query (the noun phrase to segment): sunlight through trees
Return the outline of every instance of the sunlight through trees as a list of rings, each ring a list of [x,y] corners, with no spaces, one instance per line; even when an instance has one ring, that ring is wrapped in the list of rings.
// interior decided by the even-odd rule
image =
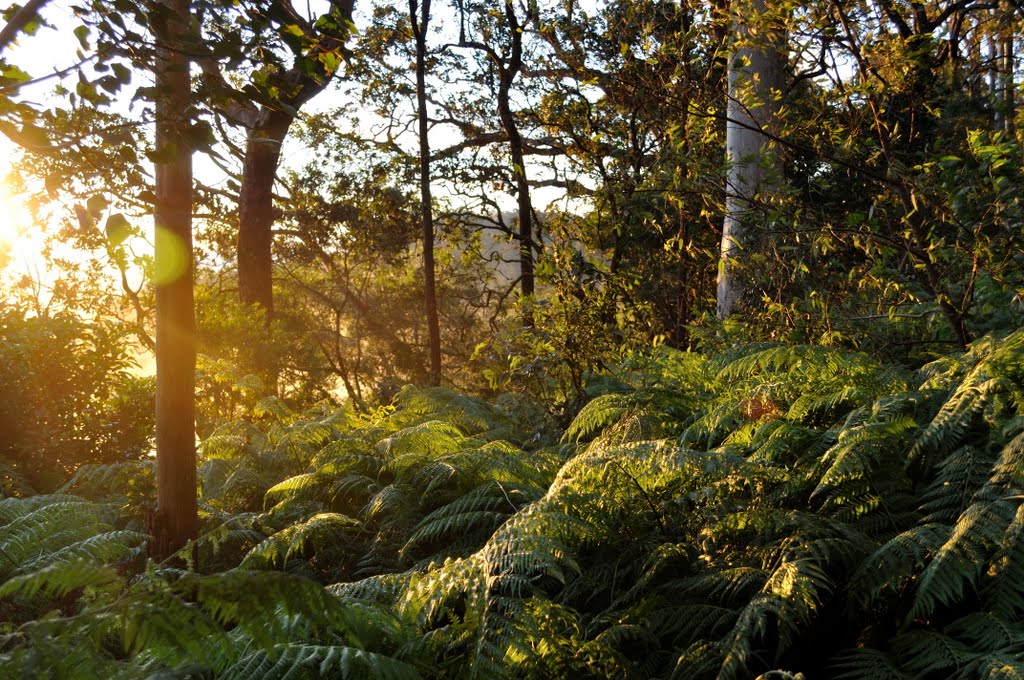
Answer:
[[[87,0],[74,4],[31,0],[0,12],[0,677],[98,678],[618,678],[751,680],[1024,677],[1024,142],[1021,115],[1021,8],[1013,3],[730,0],[409,0],[238,0]]]

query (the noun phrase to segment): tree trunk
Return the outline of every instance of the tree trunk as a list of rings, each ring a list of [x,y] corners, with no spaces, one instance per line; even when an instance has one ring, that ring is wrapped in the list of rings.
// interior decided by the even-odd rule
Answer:
[[[238,261],[239,295],[241,302],[258,306],[265,312],[268,323],[273,313],[272,272],[272,229],[274,221],[273,188],[280,160],[281,145],[294,118],[290,114],[264,107],[258,114],[255,124],[248,132],[239,201]]]
[[[1003,96],[1002,77],[1002,67],[1003,63],[1002,50],[1003,44],[999,34],[998,26],[988,34],[989,43],[990,59],[989,82],[993,112],[994,130],[1002,130],[1004,126],[1002,94]],[[997,18],[1000,12],[996,9]]]
[[[416,88],[419,137],[421,210],[425,309],[427,322],[430,360],[430,384],[437,387],[441,381],[441,348],[435,276],[434,247],[435,235],[433,221],[431,186],[431,162],[429,137],[429,121],[426,91],[426,33],[429,25],[431,0],[422,0],[422,8],[417,8],[418,0],[410,0],[409,11],[416,44]]]
[[[756,194],[770,188],[769,184],[778,174],[771,157],[769,148],[772,135],[777,131],[777,97],[783,88],[786,60],[783,31],[771,24],[765,0],[752,0],[738,4],[735,21],[738,43],[729,62],[726,140],[728,169],[717,295],[717,315],[720,320],[728,319],[738,304],[750,304],[752,296],[748,274],[742,272],[743,258],[759,248],[750,220]]]
[[[281,146],[297,111],[307,102],[325,89],[335,74],[334,67],[328,68],[321,58],[325,53],[339,49],[347,36],[321,34],[319,39],[306,55],[297,56],[293,67],[278,74],[273,79],[275,87],[283,93],[280,107],[263,105],[256,108],[250,103],[241,106],[244,110],[236,119],[245,122],[248,127],[242,182],[239,194],[239,232],[237,253],[240,302],[261,306],[269,322],[273,313],[272,272],[272,246],[274,221],[273,188],[280,159]],[[334,0],[330,6],[347,22],[351,22],[355,0]],[[216,79],[223,81],[223,75],[204,63],[204,71],[212,73]],[[280,6],[291,13],[290,2],[283,2]]]
[[[154,15],[153,28],[157,41],[155,72],[158,96],[155,105],[155,147],[164,158],[155,164],[155,248],[154,261],[156,305],[156,404],[157,514],[154,524],[155,554],[164,558],[179,550],[197,536],[196,458],[194,400],[194,381],[196,360],[192,249],[192,161],[185,134],[189,124],[188,112],[191,100],[188,52],[180,46],[189,31],[190,0],[162,0],[167,10],[166,17]]]
[[[1004,3],[1003,13],[1000,23],[1000,84],[1000,111],[1002,119],[1001,129],[1011,136],[1015,133],[1015,88],[1014,81],[1015,59],[1013,23],[1015,19],[1013,8],[1008,6]]]
[[[500,121],[508,139],[514,179],[517,193],[518,232],[520,263],[520,290],[523,297],[533,297],[535,290],[533,227],[533,211],[529,186],[525,170],[525,157],[522,138],[511,109],[510,98],[511,87],[522,67],[522,42],[523,30],[519,23],[511,0],[505,0],[505,14],[510,28],[511,51],[506,65],[498,64],[499,74],[498,104]],[[533,327],[533,316],[528,306],[524,312],[524,326]]]

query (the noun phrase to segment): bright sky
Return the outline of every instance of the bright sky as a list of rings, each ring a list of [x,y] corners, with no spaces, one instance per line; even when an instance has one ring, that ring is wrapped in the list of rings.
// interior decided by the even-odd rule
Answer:
[[[21,269],[35,260],[40,246],[34,237],[30,214],[18,198],[11,195],[5,182],[0,181],[0,270],[7,266],[13,269]],[[5,176],[10,169],[12,161],[12,149],[5,139],[0,145],[0,170]]]
[[[49,23],[58,28],[42,28],[33,36],[20,36],[17,42],[4,51],[3,56],[9,63],[15,64],[37,79],[72,65],[79,61],[75,53],[78,43],[72,34],[75,21],[69,3],[64,0],[52,0],[43,7],[42,16]],[[42,244],[42,230],[33,226],[29,212],[24,206],[20,197],[12,195],[5,180],[12,168],[16,155],[13,143],[0,136],[0,271],[6,266],[8,272],[35,273]],[[50,79],[22,88],[17,97],[44,105],[57,83],[56,79]]]
[[[18,43],[4,52],[3,56],[11,63],[16,64],[37,78],[68,68],[79,61],[79,43],[72,30],[79,24],[72,11],[70,0],[51,0],[43,9],[43,16],[52,28],[41,28],[34,36],[22,36]],[[41,248],[42,230],[31,225],[27,210],[20,206],[18,198],[10,195],[7,187],[0,184],[0,269],[7,263],[9,275],[15,269],[21,272],[32,271]],[[197,155],[195,169],[198,177],[206,184],[223,188],[228,179],[225,173],[201,155]],[[45,106],[58,81],[52,78],[21,90],[18,97]],[[292,138],[286,141],[282,162],[285,166],[300,167],[309,152]],[[0,136],[0,181],[8,174],[15,156],[11,143]],[[534,198],[539,208],[563,195],[560,189],[536,190]],[[337,96],[327,92],[309,105],[308,110],[328,108],[337,102]],[[514,200],[508,196],[497,196],[500,205],[510,210],[514,208]],[[452,140],[439,138],[432,144],[436,149],[445,146]],[[64,82],[72,90],[78,76],[73,73]],[[442,197],[447,193],[444,187],[436,187],[434,193]],[[310,12],[323,11],[315,3]]]

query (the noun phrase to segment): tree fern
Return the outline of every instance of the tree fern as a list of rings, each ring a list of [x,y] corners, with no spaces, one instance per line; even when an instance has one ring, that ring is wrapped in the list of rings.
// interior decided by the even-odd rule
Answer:
[[[278,644],[268,650],[257,649],[241,658],[220,676],[226,679],[263,678],[269,680],[294,680],[333,677],[348,679],[395,680],[418,680],[423,677],[414,666],[386,655],[342,645],[293,644]]]
[[[62,491],[93,500],[114,502],[124,505],[138,517],[146,511],[155,508],[156,491],[155,478],[155,466],[153,461],[125,461],[111,464],[89,464],[81,466],[63,487]]]
[[[16,517],[0,528],[0,578],[16,572],[29,562],[89,539],[109,527],[103,520],[113,518],[112,508],[72,497],[57,496],[47,498],[50,502],[43,504],[38,501],[45,497],[36,497],[36,501],[30,504],[36,507]]]
[[[418,388],[407,386],[401,390],[395,399],[396,413],[388,420],[403,428],[415,425],[432,420],[439,420],[453,424],[461,430],[472,435],[478,435],[488,439],[507,439],[516,434],[512,429],[512,419],[505,411],[483,400],[440,387]]]
[[[836,680],[914,680],[914,676],[902,670],[889,655],[877,650],[868,648],[847,651],[838,656],[833,665]]]
[[[59,597],[79,588],[101,585],[119,583],[121,578],[113,567],[91,559],[78,558],[58,560],[35,570],[22,569],[26,573],[7,579],[0,587],[0,598],[15,596],[26,599],[32,599],[39,594],[49,597]]]
[[[351,540],[352,533],[360,531],[361,522],[347,516],[335,513],[318,513],[303,522],[291,525],[267,538],[251,550],[241,562],[241,568],[259,568],[278,565],[285,567],[290,558],[304,556],[307,552],[316,555],[320,561],[331,565],[331,557],[326,555],[334,544],[343,544]]]
[[[424,517],[415,528],[402,549],[402,554],[415,554],[423,552],[422,546],[430,546],[429,555],[438,555],[437,544],[448,544],[457,553],[471,547],[477,548],[512,514],[540,497],[540,490],[533,486],[492,481],[485,483],[454,501],[435,510]]]

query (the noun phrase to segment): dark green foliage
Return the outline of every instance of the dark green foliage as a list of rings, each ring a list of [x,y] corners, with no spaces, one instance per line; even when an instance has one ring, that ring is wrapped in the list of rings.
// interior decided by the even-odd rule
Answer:
[[[132,508],[150,499],[149,465],[126,463],[82,469],[66,488],[84,496],[39,496],[0,502],[1,601],[8,623],[0,664],[7,675],[78,661],[84,678],[154,676],[408,678],[422,677],[609,678],[970,678],[1015,677],[1024,664],[1024,431],[1024,333],[978,341],[963,355],[947,357],[912,373],[876,363],[863,355],[813,347],[755,346],[707,357],[667,351],[628,361],[594,386],[594,396],[565,431],[562,448],[530,450],[534,439],[516,438],[518,414],[450,390],[405,388],[391,407],[366,415],[321,406],[297,415],[275,400],[260,405],[260,424],[230,422],[205,441],[202,451],[204,526],[193,571],[141,562],[145,539]]]
[[[13,306],[0,310],[0,462],[0,490],[4,495],[54,491],[79,465],[137,459],[149,453],[154,393],[152,380],[131,376],[126,326],[104,321],[89,322],[69,312],[46,316],[31,316]]]

